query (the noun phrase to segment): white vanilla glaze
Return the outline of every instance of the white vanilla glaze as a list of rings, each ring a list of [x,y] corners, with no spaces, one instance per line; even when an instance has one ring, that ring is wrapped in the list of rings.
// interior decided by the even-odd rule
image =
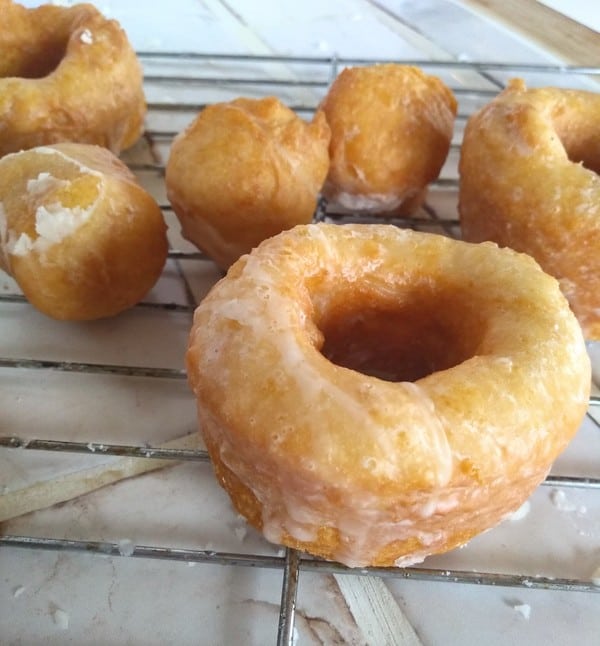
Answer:
[[[525,501],[516,511],[508,515],[507,519],[510,521],[515,522],[519,521],[526,517],[529,513],[531,509],[531,504],[529,501]]]
[[[406,498],[404,509],[396,509],[400,519],[391,520],[389,512],[382,508],[386,502],[380,496],[357,490],[348,486],[343,491],[342,503],[331,504],[319,483],[309,476],[303,478],[298,472],[287,472],[279,474],[264,474],[258,487],[254,471],[256,461],[251,464],[238,454],[226,435],[219,435],[220,455],[222,460],[253,492],[263,506],[262,530],[266,538],[274,543],[281,543],[283,534],[287,533],[297,540],[308,542],[316,540],[318,529],[322,527],[335,527],[347,539],[336,556],[337,560],[352,567],[363,566],[386,545],[396,540],[405,540],[416,537],[421,545],[427,549],[422,557],[418,554],[404,558],[404,566],[418,562],[446,539],[446,532],[439,529],[428,529],[427,519],[435,520],[436,516],[444,515],[458,506],[461,492],[441,489],[423,500],[423,496],[417,493]],[[417,526],[413,519],[415,516],[426,521]]]
[[[522,615],[525,620],[529,620],[531,613],[531,606],[528,604],[517,603],[513,605],[513,609],[517,612]]]
[[[421,190],[409,189],[400,194],[396,193],[376,193],[354,194],[344,191],[332,191],[328,193],[329,199],[343,208],[349,211],[356,212],[390,212],[396,210],[406,201],[412,198],[418,194]]]
[[[498,479],[488,487],[465,489],[439,487],[429,494],[418,491],[409,494],[394,509],[395,520],[391,518],[387,501],[380,496],[347,486],[342,491],[342,502],[331,503],[320,484],[309,475],[304,478],[297,472],[265,473],[263,478],[257,479],[255,470],[258,457],[249,461],[239,454],[226,436],[218,434],[221,459],[253,492],[262,505],[262,530],[267,540],[280,545],[285,532],[302,543],[316,541],[319,527],[334,527],[346,538],[334,558],[350,567],[360,567],[369,564],[385,546],[395,541],[417,540],[423,549],[398,558],[394,564],[398,567],[406,567],[423,561],[428,555],[437,551],[446,543],[450,532],[440,520],[461,506],[471,510],[463,513],[463,522],[468,523],[470,518],[489,512],[494,505],[492,491],[500,491],[510,483],[507,479]],[[212,432],[212,425],[204,424],[205,431]]]
[[[381,225],[307,225],[277,236],[240,260],[206,297],[196,312],[188,357],[188,373],[197,395],[200,423],[212,452],[260,502],[263,533],[276,544],[290,536],[301,543],[317,542],[322,529],[337,530],[341,540],[332,558],[354,567],[370,564],[385,547],[398,542],[410,544],[410,553],[398,553],[397,565],[413,564],[449,544],[468,540],[463,528],[488,529],[520,506],[546,474],[549,465],[531,462],[531,447],[552,444],[551,423],[565,426],[550,409],[556,397],[552,389],[567,372],[573,392],[560,392],[566,405],[584,409],[589,377],[585,375],[585,349],[579,328],[554,282],[529,259],[491,245],[469,245]],[[331,364],[320,352],[322,336],[316,325],[334,294],[347,299],[357,282],[363,290],[394,295],[397,272],[422,271],[422,262],[435,251],[440,276],[450,271],[461,285],[477,265],[480,297],[495,318],[485,327],[496,350],[414,383],[391,383]],[[519,321],[512,304],[531,297],[529,281],[533,281],[549,300],[558,299],[565,312],[529,339],[524,328],[520,336],[498,334],[502,326],[513,328]],[[453,389],[466,386],[483,392],[455,418]],[[510,290],[498,278],[500,257],[516,264]],[[523,378],[526,392],[513,391],[503,381]],[[290,455],[285,448],[300,435],[302,448]],[[547,366],[547,352],[560,353],[557,365]],[[547,316],[545,308],[527,310],[527,317]],[[537,405],[524,408],[519,397],[534,397]],[[498,412],[489,416],[490,400]],[[494,372],[502,387],[489,379]],[[472,467],[478,477],[466,475]]]
[[[90,30],[86,28],[81,33],[79,37],[80,41],[85,44],[92,44],[94,41],[93,35],[91,31]]]

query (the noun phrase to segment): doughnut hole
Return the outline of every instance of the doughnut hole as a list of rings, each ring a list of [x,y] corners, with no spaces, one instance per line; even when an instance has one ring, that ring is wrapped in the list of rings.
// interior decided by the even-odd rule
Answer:
[[[431,289],[411,292],[394,302],[372,293],[363,293],[358,299],[336,298],[319,319],[318,326],[324,337],[321,353],[332,363],[371,376],[393,382],[408,381],[413,382],[433,373],[456,366],[475,355],[484,331],[484,326],[480,318],[469,305],[465,295],[459,292],[449,293]]]
[[[6,57],[5,61],[0,63],[0,78],[15,77],[26,79],[41,79],[51,74],[59,65],[65,56],[69,40],[69,33],[62,30],[58,32],[38,35],[29,42],[27,48],[21,48]]]
[[[569,110],[563,109],[554,115],[553,124],[557,135],[570,161],[574,163],[581,163],[585,168],[600,175],[600,123],[595,112],[588,110],[581,110],[582,114],[576,114]]]
[[[68,37],[55,40],[50,40],[42,52],[40,52],[33,56],[23,59],[20,72],[17,76],[30,79],[38,79],[43,78],[51,74],[59,65],[65,56],[68,42]]]
[[[600,141],[594,146],[587,147],[583,146],[565,147],[569,160],[575,163],[581,163],[587,169],[600,176]]]

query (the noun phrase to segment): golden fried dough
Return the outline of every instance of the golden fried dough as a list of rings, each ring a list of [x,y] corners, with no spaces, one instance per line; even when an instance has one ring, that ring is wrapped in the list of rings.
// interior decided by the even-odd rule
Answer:
[[[469,119],[465,131],[460,160],[459,212],[463,238],[472,241],[490,240],[532,255],[546,271],[557,278],[588,339],[600,340],[600,176],[600,93],[551,88],[527,89],[523,81],[515,78],[499,96]]]
[[[70,141],[101,145],[116,153],[134,144],[142,132],[146,106],[142,86],[142,69],[125,34],[116,21],[106,19],[90,4],[81,4],[71,7],[44,5],[34,9],[27,9],[11,0],[0,0],[0,155],[46,144]]]
[[[462,544],[515,511],[545,477],[553,461],[575,433],[587,409],[590,385],[590,365],[580,328],[557,284],[528,256],[487,243],[477,245],[385,225],[307,225],[279,234],[234,264],[196,310],[187,357],[188,377],[197,397],[200,425],[218,478],[239,511],[270,540],[352,566],[407,565]]]
[[[175,139],[167,165],[166,180],[168,197],[181,223],[183,234],[224,269],[263,240],[297,224],[310,222],[315,211],[318,195],[327,173],[329,164],[328,154],[329,130],[323,114],[318,113],[312,123],[306,123],[274,97],[257,100],[240,98],[228,103],[215,104],[204,109],[187,129]]]
[[[160,209],[152,197],[142,189],[126,166],[106,149],[84,144],[68,143],[36,148],[0,158],[0,267],[13,276],[30,302],[45,314],[58,319],[83,320],[110,316],[130,307],[140,300],[158,279],[166,259],[167,250],[166,227]]]
[[[338,76],[321,105],[331,129],[330,157],[331,165],[324,191],[325,197],[349,210],[404,215],[414,212],[424,200],[428,184],[438,176],[449,151],[457,105],[451,90],[437,77],[429,76],[416,67],[393,64],[385,64],[366,67],[347,68]]]

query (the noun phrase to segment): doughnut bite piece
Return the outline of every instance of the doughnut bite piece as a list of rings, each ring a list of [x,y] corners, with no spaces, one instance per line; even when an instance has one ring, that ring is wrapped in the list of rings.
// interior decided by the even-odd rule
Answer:
[[[224,269],[263,240],[295,225],[310,222],[315,210],[319,193],[328,171],[329,128],[322,113],[318,113],[311,123],[306,123],[274,97],[259,100],[240,98],[228,103],[209,105],[174,141],[166,170],[167,195],[182,226],[182,233]]]
[[[101,145],[116,153],[134,144],[142,132],[146,106],[142,85],[142,69],[125,33],[115,20],[108,20],[91,4],[80,4],[70,7],[47,5],[28,9],[10,0],[0,0],[0,155],[46,144],[70,141]]]
[[[323,193],[329,200],[348,210],[378,213],[386,215],[407,215],[415,211],[425,199],[427,185],[438,177],[449,150],[457,107],[455,97],[449,88],[437,77],[426,75],[420,68],[396,64],[383,64],[374,66],[346,68],[335,80],[321,105],[331,129],[330,157],[331,165]]]
[[[464,543],[517,510],[546,475],[553,461],[574,435],[587,409],[591,370],[581,330],[557,284],[530,257],[489,243],[477,245],[385,225],[321,225],[299,226],[270,239],[233,265],[196,310],[187,358],[189,380],[198,400],[199,421],[217,476],[239,512],[272,541],[353,566],[407,565]]]
[[[528,89],[521,79],[513,79],[502,93],[469,119],[465,131],[460,160],[459,212],[463,238],[472,241],[490,240],[533,256],[544,270],[557,278],[588,339],[600,341],[600,93],[552,88]]]
[[[106,149],[84,144],[64,143],[10,154],[0,159],[0,266],[16,280],[27,298],[37,309],[56,319],[85,320],[110,316],[132,306],[144,296],[160,276],[167,254],[166,226],[157,203],[138,183],[128,168]]]

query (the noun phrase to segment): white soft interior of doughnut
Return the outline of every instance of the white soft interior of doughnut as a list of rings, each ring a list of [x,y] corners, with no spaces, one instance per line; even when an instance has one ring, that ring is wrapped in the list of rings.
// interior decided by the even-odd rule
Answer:
[[[61,180],[54,177],[49,172],[41,172],[36,179],[31,179],[27,181],[26,189],[28,193],[34,196],[42,195],[50,190],[64,186],[69,183],[65,180]]]
[[[98,201],[103,194],[104,184],[102,174],[81,164],[76,160],[51,147],[40,147],[35,149],[36,153],[59,156],[70,164],[75,165],[80,173],[96,176],[100,179],[98,199],[86,209],[79,207],[67,208],[59,203],[42,204],[35,209],[35,229],[38,236],[34,239],[24,232],[19,234],[8,226],[9,217],[0,202],[0,250],[3,255],[6,266],[10,266],[9,255],[24,256],[33,251],[42,253],[71,235],[90,218]],[[28,180],[26,184],[27,193],[34,199],[42,199],[47,192],[69,185],[69,181],[56,178],[46,171],[38,174],[37,178]],[[3,157],[7,159],[21,153],[13,153]]]
[[[35,227],[38,237],[33,240],[26,233],[22,233],[18,238],[10,237],[14,232],[10,232],[6,247],[7,253],[22,257],[33,251],[40,252],[46,251],[53,245],[58,243],[73,233],[84,223],[88,220],[93,210],[93,206],[86,209],[78,207],[68,209],[57,203],[38,207],[35,214]]]

